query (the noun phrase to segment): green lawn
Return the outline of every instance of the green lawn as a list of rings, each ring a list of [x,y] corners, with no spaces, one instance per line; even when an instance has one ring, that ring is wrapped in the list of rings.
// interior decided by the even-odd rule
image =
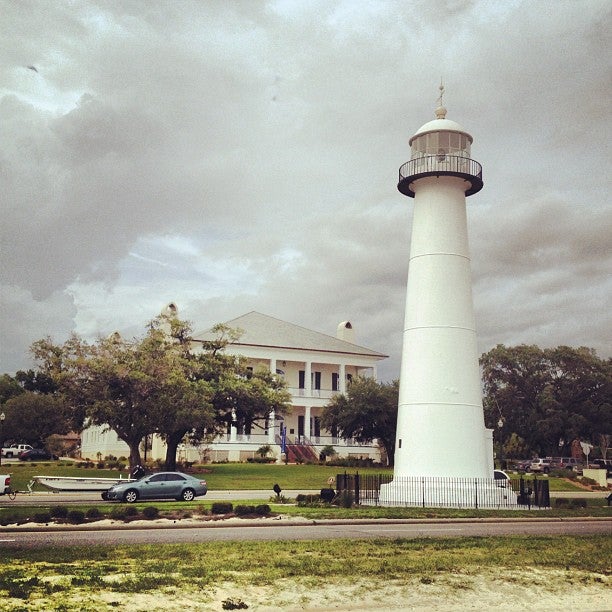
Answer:
[[[612,538],[603,536],[512,536],[491,538],[392,539],[319,541],[265,542],[216,542],[164,545],[43,547],[28,549],[7,543],[0,565],[0,610],[101,612],[115,610],[147,610],[151,612],[179,609],[215,610],[228,609],[346,609],[365,601],[370,605],[359,609],[399,609],[403,602],[410,609],[495,609],[512,594],[516,605],[500,609],[533,609],[534,603],[563,601],[562,596],[579,593],[597,600],[584,599],[584,609],[604,609],[611,570]],[[470,606],[458,607],[464,596],[472,594]],[[566,609],[570,605],[552,606],[544,609]],[[503,598],[491,596],[500,590],[506,594]],[[389,606],[389,597],[395,597],[395,606]]]

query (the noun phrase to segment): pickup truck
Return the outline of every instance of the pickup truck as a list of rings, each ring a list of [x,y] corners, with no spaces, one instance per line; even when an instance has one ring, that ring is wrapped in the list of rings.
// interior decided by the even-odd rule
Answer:
[[[0,474],[0,495],[4,495],[9,493],[10,489],[10,485],[11,479],[10,475],[7,474],[3,474],[5,475]]]
[[[2,458],[9,458],[18,457],[20,453],[27,450],[31,450],[33,447],[28,444],[14,444],[10,446],[2,448],[1,453]]]

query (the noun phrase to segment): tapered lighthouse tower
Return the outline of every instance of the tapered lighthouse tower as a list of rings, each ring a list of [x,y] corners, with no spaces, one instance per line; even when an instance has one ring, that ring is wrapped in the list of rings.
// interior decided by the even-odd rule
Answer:
[[[414,207],[405,314],[395,457],[394,481],[381,489],[381,501],[393,502],[399,495],[398,484],[403,477],[493,478],[491,430],[485,430],[472,294],[465,199],[483,188],[481,164],[471,158],[472,137],[457,123],[446,118],[447,111],[442,105],[442,87],[435,119],[422,126],[410,140],[411,159],[400,167],[398,190],[414,200]]]

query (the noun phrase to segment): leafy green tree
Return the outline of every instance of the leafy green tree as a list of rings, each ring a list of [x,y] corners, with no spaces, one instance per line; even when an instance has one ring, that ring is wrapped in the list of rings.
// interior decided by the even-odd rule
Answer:
[[[573,439],[580,439],[599,442],[603,453],[607,450],[602,443],[612,430],[611,389],[611,360],[601,360],[593,349],[562,346],[548,349],[524,345],[513,347],[499,345],[481,357],[484,391],[485,420],[489,427],[494,427],[500,416],[504,421],[504,446],[514,433],[525,441],[526,447],[532,454],[547,455],[569,454],[567,450]]]
[[[333,445],[327,445],[321,450],[320,455],[320,459],[323,461],[327,461],[328,458],[332,458],[336,456],[338,454],[336,450],[334,449]]]
[[[51,377],[47,374],[43,372],[30,369],[26,371],[17,371],[15,378],[17,380],[24,390],[44,394],[51,394],[57,391],[57,386]]]
[[[268,456],[271,451],[272,450],[270,445],[262,445],[256,450],[256,454],[258,454],[262,459]]]
[[[322,425],[328,429],[338,431],[341,436],[347,438],[353,438],[362,443],[370,443],[376,438],[386,453],[389,464],[393,466],[395,445],[399,390],[399,382],[381,383],[371,378],[357,377],[348,385],[347,393],[334,396],[322,411],[321,420]]]
[[[225,425],[227,411],[238,411],[242,420],[249,421],[268,414],[271,409],[284,410],[289,398],[282,382],[272,375],[260,373],[247,378],[243,359],[226,355],[222,350],[235,335],[223,326],[218,326],[218,338],[205,343],[202,351],[195,351],[189,323],[163,315],[150,322],[145,337],[128,341],[115,334],[91,344],[74,335],[62,345],[54,345],[49,338],[34,343],[32,350],[40,365],[40,373],[50,377],[73,410],[74,418],[87,425],[101,425],[109,427],[129,446],[131,468],[141,463],[140,448],[142,440],[156,432],[167,444],[166,469],[175,469],[177,447],[185,438],[196,442],[214,434]]]
[[[280,378],[263,368],[252,372],[246,368],[243,360],[236,359],[233,368],[225,370],[219,378],[212,402],[215,412],[216,432],[219,433],[233,424],[240,431],[250,433],[253,427],[258,426],[258,421],[265,420],[273,409],[278,416],[287,413],[290,406],[290,396],[286,389],[285,384]]]
[[[242,332],[221,324],[212,327],[213,339],[202,342],[201,349],[197,350],[193,339],[190,325],[178,319],[162,316],[154,321],[153,325],[165,331],[174,344],[176,358],[180,358],[189,386],[181,389],[183,401],[178,405],[170,394],[158,403],[159,432],[167,445],[166,469],[174,469],[176,452],[179,443],[186,438],[192,443],[196,444],[223,432],[232,422],[248,432],[260,420],[265,419],[273,409],[278,414],[286,413],[290,404],[290,396],[282,380],[263,367],[253,372],[247,368],[245,357],[226,354],[225,349],[230,343],[237,340]]]
[[[91,344],[74,335],[61,346],[56,346],[48,339],[39,341],[33,345],[33,353],[40,363],[43,371],[52,377],[66,399],[86,425],[107,425],[130,447],[130,467],[141,463],[139,446],[144,436],[154,433],[156,425],[151,413],[161,385],[165,381],[164,344],[163,334],[151,328],[143,340],[125,341],[116,334]]]
[[[214,430],[214,414],[211,401],[214,391],[215,373],[219,371],[209,353],[196,355],[192,351],[191,327],[189,323],[174,317],[163,315],[151,321],[149,336],[162,348],[163,358],[157,357],[158,373],[158,384],[155,392],[155,400],[149,407],[150,416],[155,425],[155,432],[166,442],[165,470],[176,470],[176,458],[178,446],[188,437],[193,444],[201,441],[208,431]]]
[[[35,447],[43,448],[47,438],[53,434],[67,434],[70,430],[69,408],[60,396],[40,394],[30,391],[26,391],[9,399],[2,407],[6,417],[3,427],[3,438],[19,443],[28,443]]]
[[[510,459],[521,459],[526,457],[529,451],[525,442],[520,436],[513,432],[506,441],[503,448],[503,456]]]
[[[7,374],[0,375],[0,406],[13,397],[21,394],[25,391],[17,379]]]

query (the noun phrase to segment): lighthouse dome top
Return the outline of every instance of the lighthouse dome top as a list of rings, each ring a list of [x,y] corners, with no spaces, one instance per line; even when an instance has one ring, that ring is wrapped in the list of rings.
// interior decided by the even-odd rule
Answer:
[[[432,132],[453,132],[463,134],[468,138],[470,143],[473,143],[473,138],[461,125],[454,121],[444,118],[437,118],[428,122],[418,129],[416,133],[412,137],[409,142],[410,145],[417,136]]]

